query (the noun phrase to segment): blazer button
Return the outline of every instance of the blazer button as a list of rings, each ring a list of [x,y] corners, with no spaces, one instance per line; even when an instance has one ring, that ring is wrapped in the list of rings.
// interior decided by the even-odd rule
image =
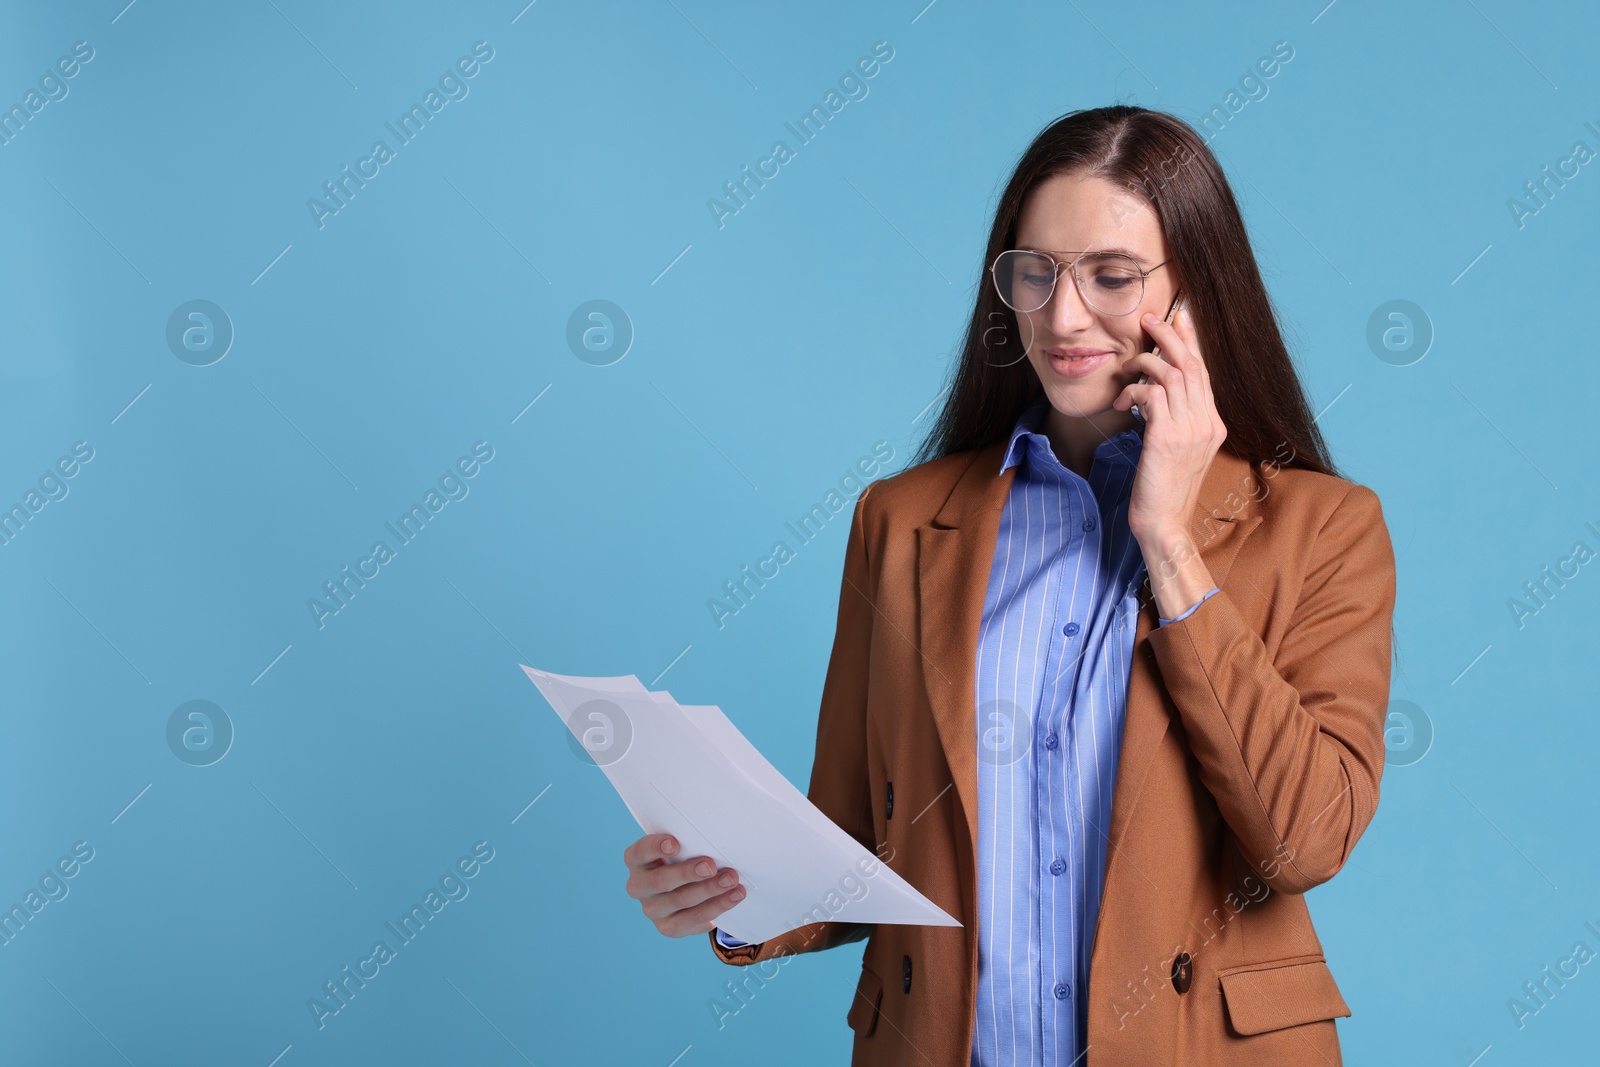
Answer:
[[[909,993],[911,987],[912,975],[912,963],[909,955],[903,956],[903,991]]]
[[[892,818],[894,802],[894,797],[892,781],[886,782],[886,819]]]
[[[1192,978],[1192,957],[1186,952],[1180,952],[1173,961],[1171,972],[1171,979],[1176,992],[1180,994],[1186,993],[1191,986]]]

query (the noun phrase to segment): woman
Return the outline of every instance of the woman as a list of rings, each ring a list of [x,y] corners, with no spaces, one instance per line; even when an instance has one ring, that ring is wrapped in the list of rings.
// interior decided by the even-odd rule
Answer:
[[[963,925],[955,928],[818,922],[751,946],[715,932],[714,919],[743,897],[735,872],[677,858],[669,835],[648,835],[627,848],[628,891],[669,937],[708,932],[719,959],[742,966],[867,938],[859,984],[848,1014],[856,1064],[1340,1064],[1335,1018],[1347,1015],[1302,896],[1340,870],[1374,813],[1383,761],[1395,590],[1393,554],[1377,495],[1336,475],[1282,340],[1235,201],[1216,160],[1190,126],[1167,114],[1121,106],[1071,113],[1045,129],[1022,157],[999,203],[958,375],[918,465],[865,489],[855,506],[809,794],[815,805]]]

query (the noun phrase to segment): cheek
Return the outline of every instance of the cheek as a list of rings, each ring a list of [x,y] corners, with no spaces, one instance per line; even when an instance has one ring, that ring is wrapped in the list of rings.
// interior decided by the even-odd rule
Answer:
[[[1026,351],[1032,353],[1040,347],[1038,339],[1040,335],[1039,325],[1041,312],[1021,313],[1016,316],[1020,342]]]
[[[1138,312],[1123,319],[1115,320],[1114,324],[1108,324],[1107,330],[1112,340],[1129,354],[1139,349],[1143,334],[1137,323],[1144,312],[1142,308]]]

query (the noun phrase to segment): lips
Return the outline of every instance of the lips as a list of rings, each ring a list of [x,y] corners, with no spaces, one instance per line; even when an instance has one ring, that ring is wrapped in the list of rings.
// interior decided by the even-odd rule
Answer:
[[[1092,373],[1115,354],[1109,351],[1080,347],[1046,349],[1046,354],[1052,370],[1061,376],[1071,378],[1082,377]]]

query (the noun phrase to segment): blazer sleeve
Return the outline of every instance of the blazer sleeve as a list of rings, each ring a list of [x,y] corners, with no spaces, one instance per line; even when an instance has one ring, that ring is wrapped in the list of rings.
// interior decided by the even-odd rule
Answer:
[[[1303,584],[1281,647],[1270,657],[1260,636],[1240,616],[1227,590],[1210,597],[1186,618],[1152,630],[1148,636],[1163,680],[1183,722],[1201,776],[1246,858],[1279,892],[1302,893],[1332,877],[1343,866],[1375,812],[1385,752],[1384,732],[1391,672],[1391,625],[1396,592],[1395,559],[1378,496],[1356,484],[1343,497],[1313,541]]]
[[[815,751],[807,799],[870,852],[876,853],[866,746],[866,723],[869,656],[875,613],[876,588],[867,553],[865,506],[873,485],[869,484],[856,501],[846,549],[835,634],[820,703]],[[707,932],[714,952],[725,963],[745,966],[777,956],[823,950],[869,937],[873,924],[824,921],[806,924],[763,942],[729,948],[718,942],[716,929]]]

